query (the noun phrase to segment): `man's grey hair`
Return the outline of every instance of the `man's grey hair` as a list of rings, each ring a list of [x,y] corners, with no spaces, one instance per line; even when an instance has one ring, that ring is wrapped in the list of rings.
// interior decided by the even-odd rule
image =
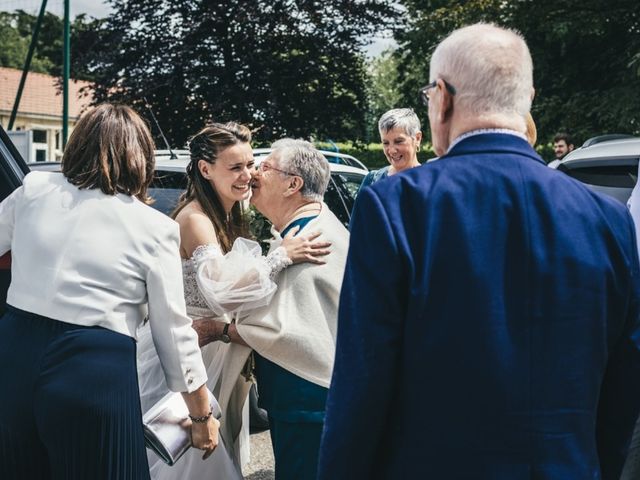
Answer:
[[[438,45],[432,56],[430,66],[430,80],[443,79],[455,87],[454,105],[471,115],[514,114],[523,116],[530,110],[533,87],[533,66],[531,56],[525,41],[518,32],[498,27],[492,24],[478,23],[454,31]]]
[[[419,120],[413,109],[407,108],[397,108],[388,111],[381,116],[378,123],[378,128],[380,133],[386,133],[395,128],[401,128],[408,136],[413,137],[421,130],[421,125]]]
[[[303,186],[301,190],[301,195],[305,198],[314,201],[321,202],[328,185],[330,178],[330,167],[327,160],[310,142],[303,140],[289,138],[285,138],[277,141],[272,144],[272,155],[277,154],[278,166],[279,169],[299,175],[303,180]]]

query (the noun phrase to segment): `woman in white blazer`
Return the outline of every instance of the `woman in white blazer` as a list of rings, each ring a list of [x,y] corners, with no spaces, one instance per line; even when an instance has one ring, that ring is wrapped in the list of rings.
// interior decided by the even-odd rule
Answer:
[[[196,335],[186,314],[179,251],[179,225],[147,206],[147,189],[154,172],[154,145],[146,124],[130,107],[103,103],[83,116],[73,131],[62,160],[62,173],[32,172],[25,177],[24,184],[0,204],[0,255],[12,251],[12,281],[7,296],[8,311],[0,320],[0,379],[4,386],[0,401],[0,478],[145,479],[149,474],[143,436],[136,368],[136,330],[147,318],[169,389],[182,392],[192,417],[192,441],[208,457],[217,445],[219,423],[212,416],[205,385],[207,379]]]

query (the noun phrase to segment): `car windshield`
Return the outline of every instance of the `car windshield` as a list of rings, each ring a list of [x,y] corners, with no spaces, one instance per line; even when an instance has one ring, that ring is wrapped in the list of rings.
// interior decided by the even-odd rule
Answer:
[[[172,212],[177,205],[180,195],[186,190],[186,177],[184,173],[180,172],[170,172],[158,170],[154,179],[148,191],[149,196],[155,201],[151,206],[156,209],[168,215]]]

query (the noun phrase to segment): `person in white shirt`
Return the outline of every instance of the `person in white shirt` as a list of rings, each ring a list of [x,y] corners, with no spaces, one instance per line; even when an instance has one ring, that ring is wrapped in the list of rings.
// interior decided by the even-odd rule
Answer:
[[[179,227],[175,222],[147,206],[147,188],[154,173],[154,144],[145,122],[129,107],[104,103],[85,114],[76,125],[62,158],[62,173],[33,172],[24,177],[24,184],[0,204],[0,254],[12,251],[12,279],[7,298],[7,312],[0,321],[0,378],[4,386],[0,401],[0,478],[128,479],[135,480],[149,478],[144,442],[136,370],[136,330],[147,319],[169,389],[182,392],[194,424],[191,429],[193,445],[208,457],[218,445],[218,422],[212,416],[205,384],[207,377],[190,318],[186,315],[179,253]]]
[[[249,430],[246,401],[251,383],[251,349],[244,344],[230,344],[230,322],[269,304],[277,288],[273,278],[288,265],[304,262],[322,264],[330,243],[315,240],[320,234],[316,232],[295,237],[293,232],[283,240],[282,246],[267,256],[262,256],[259,244],[246,238],[249,234],[242,202],[248,199],[254,165],[250,129],[234,122],[209,124],[189,140],[191,160],[187,168],[188,186],[172,215],[180,225],[182,266],[187,308],[198,334],[208,377],[207,384],[218,400],[223,413],[220,429],[222,440],[209,462],[200,462],[194,451],[188,452],[174,467],[163,463],[155,454],[149,453],[150,476],[156,480],[199,478],[227,480],[242,480],[241,468],[249,459]],[[143,412],[168,391],[152,340],[151,331],[146,326],[141,329],[138,356],[138,366]],[[218,325],[224,331],[223,342],[213,342],[212,334]]]

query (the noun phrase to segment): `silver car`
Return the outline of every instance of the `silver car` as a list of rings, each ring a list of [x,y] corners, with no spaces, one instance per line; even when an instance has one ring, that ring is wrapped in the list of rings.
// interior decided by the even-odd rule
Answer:
[[[638,165],[640,158],[640,138],[623,135],[603,135],[586,141],[581,147],[571,152],[561,160],[549,163],[549,167],[554,168],[580,181],[596,191],[609,195],[626,204],[637,181],[638,171]]]

